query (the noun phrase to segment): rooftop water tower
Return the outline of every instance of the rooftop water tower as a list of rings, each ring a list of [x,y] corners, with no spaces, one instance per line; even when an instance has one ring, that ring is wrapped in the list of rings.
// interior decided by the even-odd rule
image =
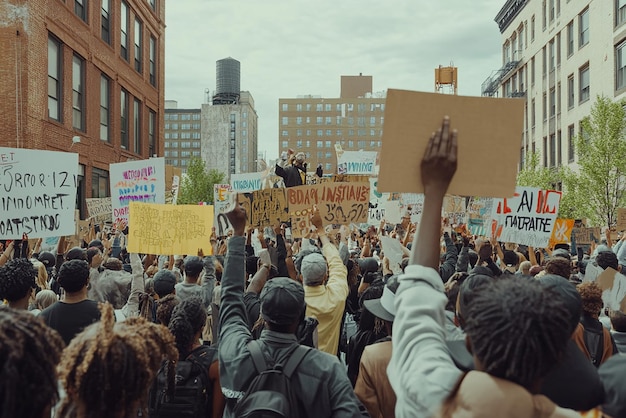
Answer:
[[[216,89],[213,98],[213,105],[236,104],[239,102],[240,92],[240,62],[230,57],[216,61]]]

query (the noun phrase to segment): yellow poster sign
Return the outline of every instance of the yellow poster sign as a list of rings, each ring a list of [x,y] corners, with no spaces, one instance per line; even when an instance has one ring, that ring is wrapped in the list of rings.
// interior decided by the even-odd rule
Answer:
[[[210,236],[213,225],[214,213],[214,206],[152,204],[136,202],[131,202],[129,206],[129,232],[127,248],[129,252],[169,255],[174,254],[196,254],[202,248],[205,254],[210,254]]]

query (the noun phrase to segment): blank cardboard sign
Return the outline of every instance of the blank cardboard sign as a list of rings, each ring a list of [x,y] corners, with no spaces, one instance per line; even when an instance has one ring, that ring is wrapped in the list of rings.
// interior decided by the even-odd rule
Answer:
[[[505,198],[512,197],[515,192],[516,178],[523,129],[524,99],[509,99],[460,96],[389,89],[387,94],[378,183],[378,190],[382,192],[423,192],[420,170],[420,164],[431,134],[440,128],[445,115],[449,115],[451,129],[458,129],[458,168],[448,190],[449,195],[495,197]]]

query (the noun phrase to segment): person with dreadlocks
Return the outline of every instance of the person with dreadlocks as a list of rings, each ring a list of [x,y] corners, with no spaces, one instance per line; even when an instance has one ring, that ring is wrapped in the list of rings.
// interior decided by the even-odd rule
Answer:
[[[421,175],[425,198],[419,231],[414,240],[409,264],[402,275],[395,299],[396,314],[393,329],[394,340],[388,376],[397,397],[395,417],[435,416],[440,417],[479,417],[496,415],[511,417],[561,417],[578,416],[574,411],[562,409],[542,395],[536,395],[542,378],[558,360],[570,336],[568,325],[568,313],[554,292],[533,281],[506,279],[481,288],[464,314],[467,342],[473,354],[476,370],[463,374],[457,369],[446,349],[444,329],[446,298],[442,281],[437,271],[439,263],[440,217],[444,196],[457,169],[457,132],[450,129],[450,119],[446,115],[440,129],[431,136],[421,163]]]
[[[7,307],[1,307],[0,315],[0,418],[35,418],[50,417],[50,409],[58,400],[56,367],[59,361],[64,345],[62,340],[58,333],[46,326],[32,314],[28,312]]]
[[[0,300],[6,300],[9,306],[16,309],[28,309],[30,299],[31,299],[36,288],[35,278],[37,273],[32,264],[28,259],[18,258],[9,261],[4,265],[0,267]]]
[[[61,401],[56,417],[61,418],[124,418],[137,417],[137,412],[141,411],[143,417],[147,416],[146,402],[149,388],[163,360],[168,360],[169,387],[173,388],[175,375],[173,369],[174,364],[178,358],[178,353],[173,336],[164,326],[151,323],[140,317],[129,318],[123,322],[115,323],[113,308],[109,303],[100,304],[102,320],[91,325],[73,339],[70,345],[64,350],[59,367],[60,378],[66,397]]]

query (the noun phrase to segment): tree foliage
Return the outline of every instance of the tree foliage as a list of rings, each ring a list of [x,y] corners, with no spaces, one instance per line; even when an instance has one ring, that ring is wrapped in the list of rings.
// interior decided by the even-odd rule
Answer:
[[[190,160],[186,174],[182,178],[177,201],[177,204],[197,204],[200,202],[213,202],[214,185],[223,183],[226,176],[222,173],[215,169],[207,170],[205,163],[199,158],[195,157]]]
[[[561,176],[567,197],[561,204],[563,210],[577,218],[589,218],[593,224],[610,226],[615,222],[617,208],[626,207],[626,195],[623,190],[626,185],[626,115],[624,108],[626,101],[614,102],[608,98],[599,96],[593,105],[589,116],[581,120],[581,133],[575,137],[575,151],[579,168],[578,172],[566,168],[562,170]]]
[[[543,166],[540,163],[539,155],[534,152],[529,152],[525,157],[525,164],[518,174],[517,179],[517,183],[519,186],[530,187],[535,187],[547,190],[554,188],[554,186],[558,179],[558,173],[551,169]]]

